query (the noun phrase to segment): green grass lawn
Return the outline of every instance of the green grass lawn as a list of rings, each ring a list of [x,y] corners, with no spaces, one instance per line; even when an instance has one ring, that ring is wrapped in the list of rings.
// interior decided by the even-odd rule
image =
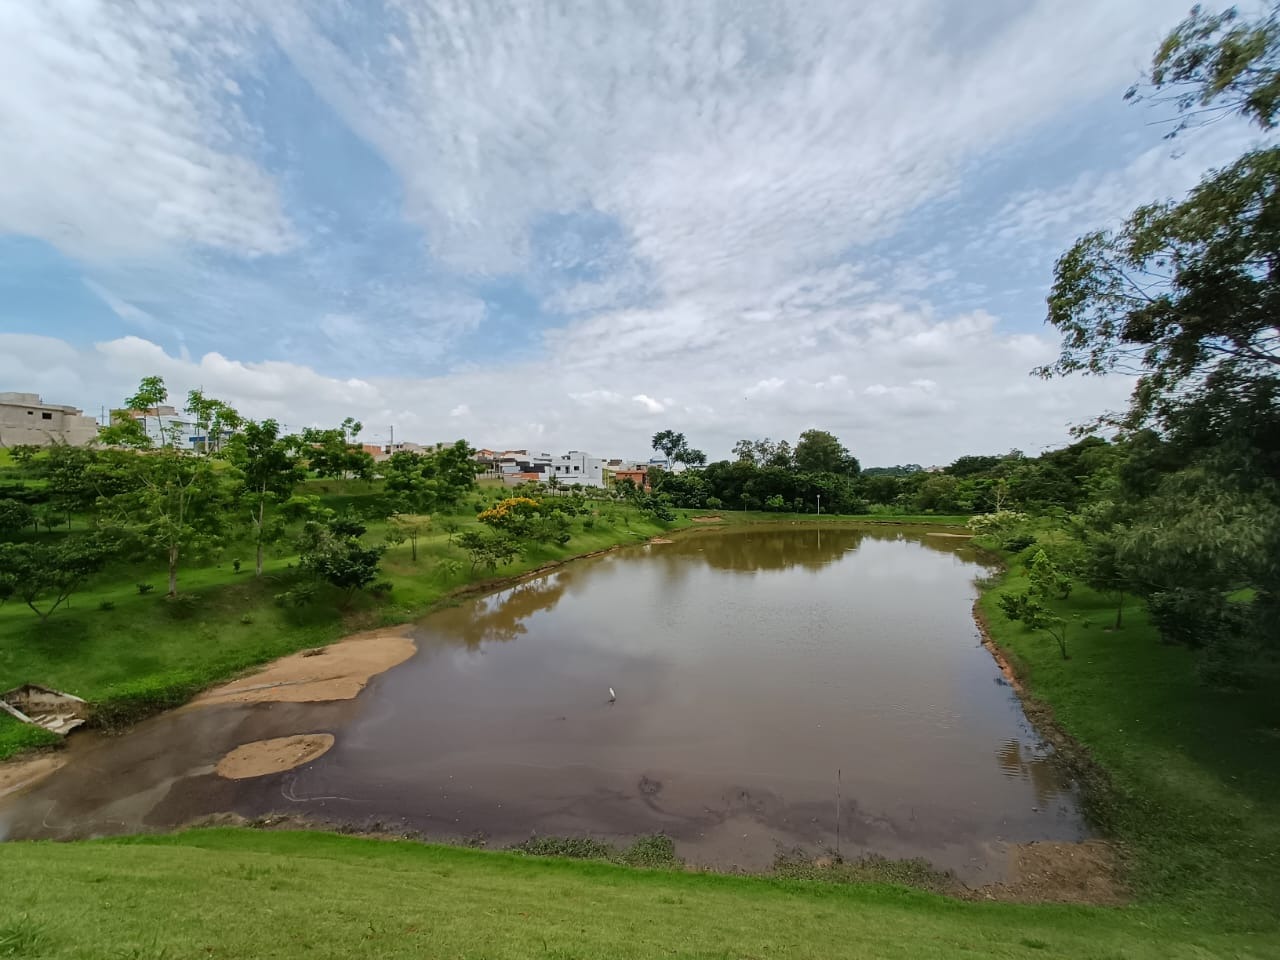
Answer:
[[[1081,743],[1106,773],[1112,787],[1092,795],[1092,812],[1110,835],[1124,844],[1132,859],[1130,879],[1139,898],[1164,904],[1180,913],[1188,925],[1275,930],[1280,926],[1280,691],[1273,677],[1261,677],[1254,690],[1224,691],[1208,688],[1197,679],[1191,651],[1162,644],[1139,604],[1130,602],[1122,629],[1114,632],[1115,603],[1079,586],[1059,609],[1088,623],[1069,634],[1069,660],[1062,660],[1053,639],[1006,620],[998,607],[998,593],[1027,586],[1021,571],[1014,569],[1001,586],[986,593],[980,603],[995,636],[1037,699],[1049,703],[1060,726]]]
[[[878,885],[842,885],[654,870],[319,834],[202,830],[166,837],[68,844],[8,844],[0,846],[0,865],[8,879],[0,888],[0,956],[182,958],[559,958],[899,958],[903,960],[1064,957],[1099,960],[1277,956],[1275,939],[1189,928],[1174,913],[1138,907],[1115,910],[956,902],[931,894]]]

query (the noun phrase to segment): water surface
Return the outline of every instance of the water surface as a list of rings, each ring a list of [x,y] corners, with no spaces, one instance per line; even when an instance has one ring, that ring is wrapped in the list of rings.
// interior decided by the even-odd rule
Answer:
[[[711,531],[581,562],[429,616],[417,628],[418,654],[372,682],[357,700],[343,703],[230,705],[157,717],[123,738],[93,742],[51,780],[0,807],[0,827],[15,836],[65,836],[171,826],[209,812],[288,813],[434,835],[479,837],[496,846],[539,834],[588,834],[618,841],[663,830],[693,862],[751,869],[765,868],[779,852],[825,853],[839,842],[844,855],[923,856],[972,880],[1001,875],[1006,844],[1038,839],[1074,840],[1084,835],[1073,792],[1063,783],[979,637],[971,613],[981,561],[966,540],[908,528],[798,527]],[[334,749],[304,768],[251,781],[226,782],[211,774],[216,759],[238,742],[320,730],[336,734]]]

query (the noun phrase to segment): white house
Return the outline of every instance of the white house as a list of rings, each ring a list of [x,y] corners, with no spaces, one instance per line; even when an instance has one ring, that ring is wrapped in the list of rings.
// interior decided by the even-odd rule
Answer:
[[[554,475],[561,485],[570,486],[576,484],[585,486],[601,488],[605,487],[604,474],[605,462],[603,458],[598,458],[581,451],[571,451],[553,459],[548,468],[548,476]]]
[[[179,449],[188,450],[198,449],[206,441],[202,431],[191,415],[181,414],[172,406],[163,405],[143,411],[139,410],[130,411],[130,416],[142,423],[147,436],[155,446],[173,446]]]

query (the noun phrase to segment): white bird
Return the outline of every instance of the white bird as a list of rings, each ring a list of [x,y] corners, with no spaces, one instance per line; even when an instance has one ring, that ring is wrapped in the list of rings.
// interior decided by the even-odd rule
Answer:
[[[608,690],[609,694],[609,702],[616,702],[616,695],[614,689],[610,686]]]

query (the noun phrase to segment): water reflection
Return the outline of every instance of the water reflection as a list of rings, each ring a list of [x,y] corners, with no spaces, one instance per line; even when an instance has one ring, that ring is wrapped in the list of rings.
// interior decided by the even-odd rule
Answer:
[[[1003,743],[996,752],[997,763],[1005,777],[1030,783],[1038,806],[1044,808],[1068,790],[1065,779],[1048,754],[1025,747],[1017,738],[1011,738]]]

